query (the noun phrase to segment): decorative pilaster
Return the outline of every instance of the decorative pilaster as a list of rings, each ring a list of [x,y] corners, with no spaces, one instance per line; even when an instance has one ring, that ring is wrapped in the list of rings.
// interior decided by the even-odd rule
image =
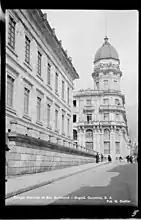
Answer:
[[[110,139],[110,153],[113,161],[114,160],[116,159],[115,145],[115,131],[116,127],[115,126],[111,126]]]

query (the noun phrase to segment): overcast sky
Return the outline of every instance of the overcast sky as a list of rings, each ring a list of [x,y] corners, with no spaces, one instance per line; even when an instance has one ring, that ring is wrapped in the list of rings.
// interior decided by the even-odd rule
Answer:
[[[80,79],[74,82],[75,90],[90,88],[93,88],[93,82],[91,74],[93,72],[94,64],[93,66],[94,57],[96,52],[103,44],[106,33],[109,39],[110,44],[116,49],[119,55],[120,61],[120,68],[123,73],[121,80],[121,90],[125,95],[126,106],[132,106],[137,105],[138,99],[138,11],[134,10],[68,10],[42,10],[43,13],[47,13],[47,19],[51,27],[55,28],[55,32],[58,39],[62,41],[63,48],[68,51],[68,56],[72,56],[72,62],[74,66],[80,77]]]

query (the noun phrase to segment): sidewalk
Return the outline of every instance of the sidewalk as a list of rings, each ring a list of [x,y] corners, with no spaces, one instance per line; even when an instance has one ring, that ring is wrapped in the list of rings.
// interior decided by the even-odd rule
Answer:
[[[49,184],[53,182],[67,177],[84,171],[88,170],[101,165],[107,164],[109,162],[105,161],[107,162],[92,163],[82,165],[78,166],[67,167],[67,168],[50,171],[40,173],[23,175],[24,176],[10,178],[5,184],[5,197],[6,199],[17,195],[45,185]]]

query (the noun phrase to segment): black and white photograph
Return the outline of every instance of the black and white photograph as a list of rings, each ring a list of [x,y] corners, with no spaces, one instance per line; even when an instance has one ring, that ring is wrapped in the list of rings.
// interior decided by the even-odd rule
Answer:
[[[5,26],[5,159],[5,207],[28,206],[72,206],[78,207],[92,206],[95,211],[97,207],[132,207],[131,218],[135,218],[139,211],[138,204],[138,43],[138,28],[139,12],[135,10],[106,10],[32,9],[6,9],[4,14]]]

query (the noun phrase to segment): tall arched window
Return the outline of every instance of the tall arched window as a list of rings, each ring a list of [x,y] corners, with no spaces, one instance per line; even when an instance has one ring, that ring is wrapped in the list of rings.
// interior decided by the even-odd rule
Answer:
[[[76,140],[77,140],[77,131],[75,130],[73,130],[73,139]]]
[[[86,130],[86,138],[90,138],[93,139],[93,133],[91,129],[87,129],[89,130]]]
[[[115,136],[116,140],[120,141],[118,140],[120,140],[119,133],[119,129],[116,129],[116,133]]]
[[[110,133],[109,129],[105,129],[104,132],[104,140],[108,141],[107,140],[109,141],[110,139]]]

